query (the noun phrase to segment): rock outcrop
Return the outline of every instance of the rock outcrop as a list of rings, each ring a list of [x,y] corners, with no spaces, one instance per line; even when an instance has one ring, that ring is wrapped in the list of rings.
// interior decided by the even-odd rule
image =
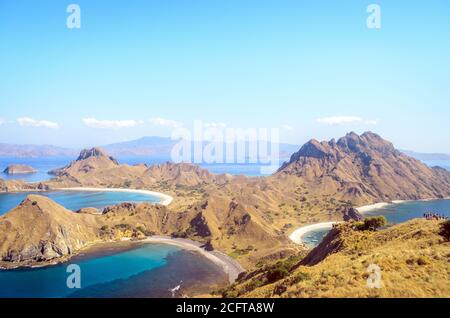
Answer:
[[[105,169],[112,168],[119,166],[118,161],[114,158],[107,155],[104,151],[99,148],[93,148],[91,149],[85,149],[81,151],[77,159],[69,164],[68,166],[50,171],[49,173],[58,176],[63,176],[61,175],[77,177],[79,175],[87,174],[92,171]]]
[[[94,216],[73,213],[49,199],[45,197],[36,195],[29,195],[21,204],[0,218],[0,264],[7,266],[34,264],[41,262],[45,262],[69,256],[87,245],[99,240],[98,228],[99,224]]]

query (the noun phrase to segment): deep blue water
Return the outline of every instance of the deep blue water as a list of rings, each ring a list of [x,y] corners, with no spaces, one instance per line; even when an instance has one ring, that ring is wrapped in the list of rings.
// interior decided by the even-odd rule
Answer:
[[[0,215],[2,215],[18,205],[30,194],[36,194],[46,196],[68,209],[75,211],[87,207],[92,207],[101,209],[107,206],[119,204],[123,202],[137,203],[138,202],[151,202],[155,203],[159,201],[159,198],[153,196],[135,193],[121,192],[99,192],[77,191],[52,191],[50,192],[36,192],[14,193],[0,193]]]
[[[62,264],[43,268],[23,269],[4,271],[0,271],[0,298],[11,297],[67,297],[77,290],[68,288],[66,281],[70,274],[66,272],[68,264],[76,264],[80,266],[81,272],[81,288],[84,289],[94,285],[106,283],[121,279],[126,279],[134,275],[163,266],[167,263],[165,258],[169,254],[180,250],[180,248],[171,245],[153,244],[147,244],[138,248],[99,257],[75,258],[66,264]]]
[[[377,216],[384,215],[390,224],[397,224],[416,218],[422,218],[424,213],[438,213],[450,217],[450,200],[434,200],[432,201],[420,201],[406,202],[398,204],[394,204],[378,209],[366,213],[363,215],[367,217],[372,216]],[[324,229],[322,230],[312,231],[303,236],[303,241],[310,246],[317,246],[329,231]]]
[[[151,244],[139,243],[132,247],[118,249],[113,247],[102,251],[78,256],[66,263],[42,268],[24,269],[0,271],[0,298],[30,298],[97,297],[172,297],[171,288],[181,285],[182,289],[205,284],[213,285],[224,282],[225,278],[221,268],[202,256],[196,253],[185,251],[176,246],[164,244]],[[81,289],[72,289],[68,287],[67,281],[72,272],[67,272],[68,266],[74,264],[79,265]]]

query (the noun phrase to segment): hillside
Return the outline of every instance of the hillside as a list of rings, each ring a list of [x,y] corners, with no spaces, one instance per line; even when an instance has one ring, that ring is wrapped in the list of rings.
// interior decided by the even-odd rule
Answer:
[[[315,140],[309,141],[282,166],[277,173],[278,176],[293,175],[305,180],[312,189],[318,188],[335,192],[336,196],[359,204],[369,202],[399,200],[414,200],[428,198],[442,198],[450,196],[450,172],[439,168],[430,168],[421,162],[396,150],[392,144],[374,133],[366,132],[360,136],[354,133],[350,133],[336,141],[335,140],[319,142]]]
[[[78,158],[69,165],[55,171],[56,178],[43,184],[22,184],[0,183],[4,190],[37,187],[55,189],[69,187],[94,187],[144,189],[166,193],[175,198],[169,207],[160,208],[130,205],[121,205],[112,209],[105,219],[112,220],[117,218],[113,226],[122,226],[134,233],[143,232],[136,229],[139,224],[147,232],[188,238],[205,243],[234,257],[246,268],[252,268],[260,262],[298,254],[304,247],[293,244],[288,237],[297,227],[319,222],[356,219],[360,216],[351,213],[352,206],[390,200],[413,198],[435,198],[449,195],[449,172],[442,169],[431,169],[396,150],[391,143],[372,133],[360,135],[349,134],[338,141],[322,142],[312,141],[306,144],[274,175],[267,177],[250,177],[213,174],[193,164],[178,164],[168,163],[152,166],[142,164],[133,166],[121,164],[103,150],[96,148],[83,150]],[[151,218],[146,211],[157,211]]]
[[[354,230],[352,223],[342,224],[331,231],[321,244],[306,256],[302,255],[264,265],[259,269],[246,273],[232,286],[222,292],[225,297],[391,297],[448,297],[450,293],[449,279],[450,275],[450,245],[447,225],[447,237],[443,235],[443,221],[430,221],[422,219],[416,219],[387,229],[374,232]],[[367,283],[370,274],[367,270],[372,263],[381,269],[381,288],[368,288]]]
[[[5,268],[15,264],[24,265],[47,261],[72,255],[76,251],[98,240],[98,224],[95,217],[91,215],[74,213],[44,197],[34,195],[30,195],[17,207],[0,218],[0,265]]]

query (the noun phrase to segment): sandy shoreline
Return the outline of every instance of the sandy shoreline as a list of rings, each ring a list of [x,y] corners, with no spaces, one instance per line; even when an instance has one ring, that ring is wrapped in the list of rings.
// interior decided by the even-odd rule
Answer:
[[[173,201],[173,197],[163,193],[147,190],[130,189],[122,188],[103,188],[83,187],[75,187],[71,188],[59,188],[54,190],[71,191],[76,191],[99,192],[116,192],[135,193],[153,196],[158,198],[161,200],[158,204],[167,206]]]
[[[289,237],[294,243],[299,244],[303,244],[302,237],[308,233],[312,231],[330,228],[331,229],[333,224],[340,222],[336,221],[334,222],[323,222],[305,226],[296,229]],[[442,199],[431,199],[409,200],[394,200],[390,202],[381,202],[369,205],[358,207],[356,209],[359,213],[364,214],[372,211],[378,209],[391,205],[400,204],[410,202],[416,202],[414,201],[420,202],[438,200],[450,200],[450,196]]]
[[[364,206],[358,207],[356,209],[359,213],[363,214],[371,211],[385,207],[390,205],[397,204],[404,202],[405,201],[399,200],[395,201],[390,202],[392,203],[385,202],[382,202]]]
[[[28,268],[44,268],[66,263],[72,259],[89,255],[95,251],[103,251],[105,247],[112,248],[120,247],[120,243],[139,244],[154,244],[158,243],[162,244],[173,245],[180,247],[184,250],[194,251],[211,261],[222,269],[228,277],[230,284],[235,282],[240,273],[244,272],[245,270],[239,263],[227,255],[219,251],[207,251],[203,248],[201,243],[187,239],[175,238],[168,236],[153,236],[145,239],[135,241],[128,239],[123,239],[119,241],[113,241],[95,242],[86,246],[69,257],[65,257],[55,260],[48,261],[43,264],[30,264],[12,267],[0,267],[0,271],[5,271],[21,268],[25,269]]]
[[[298,244],[302,244],[304,243],[302,239],[304,235],[312,231],[326,229],[331,229],[334,223],[335,224],[340,222],[338,221],[335,221],[331,222],[323,222],[305,226],[296,229],[289,237],[294,243]]]
[[[218,251],[207,251],[201,247],[202,245],[201,243],[186,239],[177,238],[173,238],[166,236],[153,236],[139,242],[154,243],[158,243],[174,245],[181,247],[186,250],[194,251],[199,253],[217,265],[221,267],[228,276],[230,283],[233,283],[238,277],[240,273],[245,271],[239,263],[227,255]]]

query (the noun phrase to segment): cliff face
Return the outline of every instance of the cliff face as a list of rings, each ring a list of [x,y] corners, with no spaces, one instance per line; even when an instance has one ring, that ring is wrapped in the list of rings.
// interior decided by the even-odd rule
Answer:
[[[5,264],[20,264],[24,265],[28,263],[41,262],[72,255],[76,251],[97,240],[98,240],[98,223],[95,217],[91,215],[80,214],[76,214],[66,209],[47,198],[35,195],[30,195],[17,207],[0,218],[0,263]]]
[[[337,196],[357,202],[374,201],[385,201],[401,199],[441,198],[450,196],[450,172],[439,168],[430,168],[421,162],[406,155],[395,149],[392,144],[373,133],[367,132],[359,136],[351,132],[337,141],[333,140],[320,142],[312,140],[306,144],[285,163],[277,172],[277,176],[292,175],[302,178],[314,188],[320,186],[324,188],[337,189]]]

